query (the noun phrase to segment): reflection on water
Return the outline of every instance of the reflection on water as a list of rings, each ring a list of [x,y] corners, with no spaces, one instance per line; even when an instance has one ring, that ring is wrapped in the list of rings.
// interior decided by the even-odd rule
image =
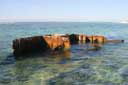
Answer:
[[[91,46],[91,44],[85,45],[86,44],[74,45],[72,46],[70,51],[59,52],[51,53],[39,54],[25,55],[26,58],[15,59],[15,58],[12,54],[11,43],[12,45],[12,40],[17,38],[38,35],[56,33],[64,34],[69,33],[73,33],[94,34],[100,34],[110,38],[123,39],[127,42],[128,36],[128,25],[119,24],[115,23],[56,23],[36,23],[32,22],[34,23],[24,23],[4,24],[0,24],[0,78],[0,85],[73,85],[71,84],[82,85],[94,84],[101,85],[127,85],[128,83],[128,50],[128,42],[122,43],[118,43],[114,44],[112,43],[101,45],[95,45]],[[94,48],[98,46],[98,49]]]
[[[121,66],[125,64],[128,65],[128,63],[123,59],[118,60],[118,57],[114,57],[119,54],[115,54],[112,52],[110,51],[118,51],[116,52],[123,50],[124,48],[120,50],[117,48],[121,48],[121,44],[114,44],[102,45],[101,49],[97,50],[87,50],[89,49],[93,49],[92,45],[90,44],[82,44],[78,45],[73,45],[71,49],[72,50],[66,50],[62,52],[56,52],[41,54],[37,54],[27,55],[23,57],[27,57],[29,58],[14,60],[16,59],[12,56],[7,58],[8,60],[4,60],[7,61],[9,60],[10,62],[5,64],[4,61],[5,67],[2,67],[2,63],[1,63],[2,70],[0,70],[1,73],[4,73],[0,75],[1,80],[1,84],[24,85],[46,85],[44,84],[52,85],[56,84],[59,85],[63,84],[67,85],[74,84],[107,84],[105,85],[112,84],[119,84],[125,81],[126,83],[128,78],[127,73],[127,66],[123,67]],[[110,53],[112,53],[113,56],[108,55]],[[11,63],[12,62],[13,62],[15,61],[15,63]],[[10,60],[9,59],[9,58],[12,59]],[[107,52],[107,55],[105,55],[106,54]]]

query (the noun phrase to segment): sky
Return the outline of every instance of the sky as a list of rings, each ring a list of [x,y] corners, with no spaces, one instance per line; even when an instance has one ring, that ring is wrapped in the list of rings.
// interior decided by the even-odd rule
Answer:
[[[128,0],[0,0],[0,21],[117,21],[124,20],[128,19]]]

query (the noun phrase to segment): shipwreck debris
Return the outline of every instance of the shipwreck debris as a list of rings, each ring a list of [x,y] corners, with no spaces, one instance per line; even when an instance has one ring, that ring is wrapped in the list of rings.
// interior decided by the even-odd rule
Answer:
[[[63,50],[67,50],[71,48],[71,45],[76,44],[83,43],[81,44],[91,43],[93,48],[97,50],[98,49],[102,47],[97,45],[98,44],[103,44],[111,42],[111,43],[124,42],[124,40],[108,40],[106,37],[102,36],[94,35],[90,36],[83,34],[72,34],[68,35],[70,34],[61,35],[57,34],[54,34],[52,35],[37,36],[22,38],[13,40],[13,46],[14,54],[16,55],[20,55],[28,53],[42,51],[40,52],[50,51]]]

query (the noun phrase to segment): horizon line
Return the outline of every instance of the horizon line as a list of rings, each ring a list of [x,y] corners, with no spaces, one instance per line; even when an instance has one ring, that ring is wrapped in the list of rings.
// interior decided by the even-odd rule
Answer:
[[[119,21],[115,20],[53,20],[39,19],[0,19],[0,22],[121,22],[123,20],[117,20]]]

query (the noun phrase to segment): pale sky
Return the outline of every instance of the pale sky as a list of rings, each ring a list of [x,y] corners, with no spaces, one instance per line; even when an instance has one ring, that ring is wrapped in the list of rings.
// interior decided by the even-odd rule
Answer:
[[[128,19],[128,0],[0,0],[0,21],[118,21],[124,19]]]

